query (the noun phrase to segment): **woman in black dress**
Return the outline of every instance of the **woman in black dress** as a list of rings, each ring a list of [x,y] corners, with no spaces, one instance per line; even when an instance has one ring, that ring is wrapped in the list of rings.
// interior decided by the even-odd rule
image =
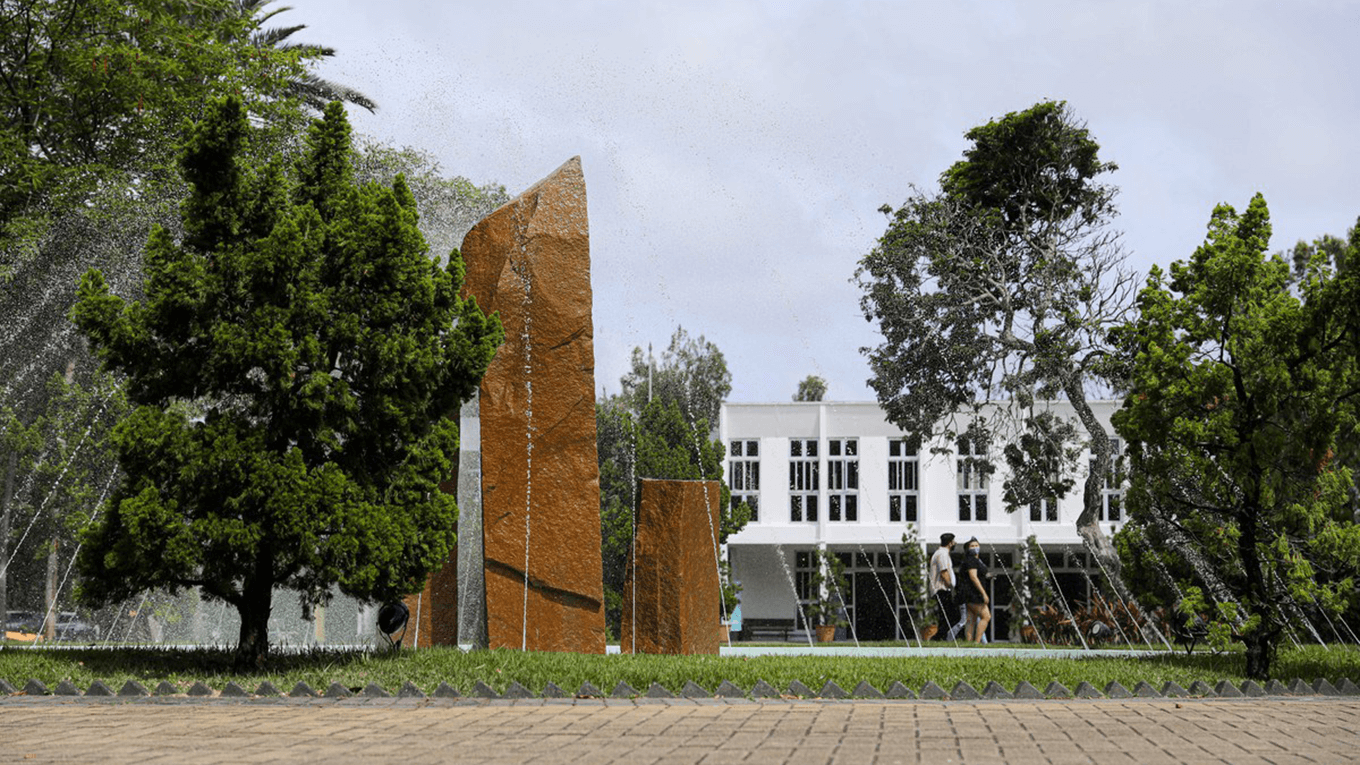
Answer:
[[[987,567],[980,558],[980,544],[975,537],[968,541],[965,548],[965,557],[961,572],[961,585],[967,608],[967,625],[965,633],[965,641],[981,642],[990,621],[990,602],[987,585],[988,581]]]

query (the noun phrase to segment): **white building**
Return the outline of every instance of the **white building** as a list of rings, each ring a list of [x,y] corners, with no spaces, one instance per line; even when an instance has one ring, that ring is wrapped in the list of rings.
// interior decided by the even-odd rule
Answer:
[[[903,534],[912,526],[927,552],[934,551],[943,532],[956,534],[959,554],[969,537],[977,537],[992,574],[992,640],[1020,639],[1011,629],[1009,612],[1017,548],[1032,534],[1043,547],[1053,577],[1073,608],[1089,596],[1100,572],[1086,570],[1088,556],[1076,531],[1088,461],[1082,458],[1073,489],[1053,507],[1048,502],[1008,513],[1001,500],[1006,467],[996,443],[990,457],[997,471],[987,478],[970,468],[968,454],[982,447],[941,442],[913,448],[876,403],[813,402],[766,404],[724,404],[718,434],[727,448],[725,471],[734,502],[747,501],[757,512],[747,527],[727,540],[733,576],[742,586],[742,616],[748,622],[801,628],[797,596],[805,597],[815,549],[827,549],[846,562],[848,616],[860,641],[902,639],[912,635],[912,615],[906,609],[896,577]],[[1123,521],[1121,481],[1107,479],[1101,527],[1111,534]],[[1118,404],[1102,400],[1091,405],[1108,432],[1114,434],[1108,420]],[[1063,401],[1049,405],[1060,417],[1072,418],[1071,408]],[[950,454],[935,453],[948,446]]]

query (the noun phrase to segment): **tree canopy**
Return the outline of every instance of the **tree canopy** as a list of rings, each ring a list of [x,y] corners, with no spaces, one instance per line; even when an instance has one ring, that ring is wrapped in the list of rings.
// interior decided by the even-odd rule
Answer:
[[[630,362],[630,371],[621,378],[622,394],[632,412],[642,412],[652,399],[675,401],[685,420],[692,425],[703,419],[711,428],[716,426],[721,406],[731,391],[731,376],[722,352],[702,335],[693,339],[683,327],[678,327],[658,360],[651,359],[650,346],[646,355],[639,346],[633,350]]]
[[[429,260],[412,194],[400,176],[391,187],[352,183],[350,129],[341,106],[333,102],[307,132],[304,155],[294,168],[253,158],[252,141],[258,139],[239,98],[216,101],[186,139],[181,168],[192,191],[182,207],[184,237],[178,241],[158,227],[146,244],[146,299],[130,303],[109,293],[101,272],[92,269],[81,282],[74,319],[107,367],[127,376],[127,395],[134,409],[113,436],[124,474],[98,523],[85,534],[79,563],[83,596],[98,603],[150,588],[200,587],[205,597],[230,602],[242,616],[238,663],[256,665],[267,655],[267,623],[274,586],[296,590],[306,604],[325,603],[332,588],[365,601],[384,600],[420,589],[427,574],[447,559],[457,513],[453,498],[437,490],[457,459],[457,408],[471,396],[503,336],[498,319],[484,316],[473,300],[459,300],[464,268],[456,251],[443,269]]]
[[[873,371],[869,382],[891,421],[922,442],[939,435],[952,444],[963,435],[973,442],[991,442],[993,434],[1013,442],[1005,454],[1013,469],[1005,490],[1009,509],[1065,493],[1073,483],[1062,474],[1074,464],[1074,447],[1089,446],[1094,464],[1085,481],[1079,528],[1085,541],[1112,567],[1118,561],[1098,525],[1102,483],[1110,462],[1111,440],[1087,403],[1088,391],[1098,387],[1109,370],[1106,331],[1124,319],[1131,303],[1132,277],[1124,268],[1117,232],[1111,230],[1116,189],[1100,180],[1117,167],[1099,158],[1096,140],[1063,102],[1048,101],[976,127],[965,134],[971,143],[961,160],[941,174],[939,193],[916,190],[899,208],[883,207],[889,226],[872,251],[862,259],[854,277],[863,291],[861,310],[884,336],[879,346],[862,349]],[[1036,402],[1064,398],[1075,410],[1076,424],[1046,413]],[[987,401],[1007,402],[987,409]]]
[[[822,401],[827,391],[827,384],[824,378],[814,375],[810,375],[799,383],[798,388],[793,398],[794,402],[813,402]]]
[[[1266,201],[1258,194],[1241,214],[1225,203],[1214,210],[1205,242],[1188,260],[1171,264],[1170,277],[1154,267],[1138,300],[1139,315],[1114,335],[1127,351],[1129,392],[1113,423],[1127,442],[1132,477],[1127,501],[1134,533],[1155,550],[1165,550],[1189,563],[1183,607],[1220,625],[1220,634],[1241,636],[1247,646],[1247,675],[1268,678],[1275,649],[1286,633],[1307,628],[1309,616],[1330,620],[1356,601],[1360,556],[1360,528],[1351,467],[1337,453],[1360,436],[1356,405],[1360,395],[1360,228],[1354,229],[1344,250],[1317,248],[1301,263],[1299,281],[1292,280],[1289,261],[1266,254],[1271,231]]]

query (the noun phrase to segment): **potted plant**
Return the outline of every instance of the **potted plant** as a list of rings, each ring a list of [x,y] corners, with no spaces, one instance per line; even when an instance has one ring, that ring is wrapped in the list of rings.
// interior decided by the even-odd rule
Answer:
[[[719,643],[725,643],[729,641],[731,631],[741,632],[740,607],[740,593],[742,589],[742,585],[732,577],[730,560],[722,559],[719,564],[721,608],[719,630]]]
[[[932,600],[929,595],[927,583],[927,560],[922,546],[917,537],[914,523],[901,537],[900,566],[898,572],[899,583],[912,623],[917,631],[918,640],[930,640],[938,630],[938,625],[933,622],[934,609],[930,605]]]
[[[844,563],[836,556],[825,550],[821,550],[815,555],[816,564],[809,579],[809,594],[811,598],[804,606],[804,613],[810,624],[814,625],[817,641],[825,643],[833,641],[836,628],[848,626],[842,596],[848,586],[844,573]]]

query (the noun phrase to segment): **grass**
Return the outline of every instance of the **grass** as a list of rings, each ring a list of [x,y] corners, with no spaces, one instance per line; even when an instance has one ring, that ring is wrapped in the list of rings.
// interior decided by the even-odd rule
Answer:
[[[150,688],[164,679],[185,689],[198,679],[218,689],[231,680],[250,690],[266,679],[285,692],[300,680],[321,691],[336,681],[356,691],[372,682],[393,691],[409,680],[429,693],[443,681],[467,694],[478,679],[500,692],[513,680],[537,693],[550,681],[571,693],[587,680],[608,694],[620,680],[641,692],[655,682],[677,693],[688,679],[710,690],[726,679],[748,690],[761,679],[782,690],[794,679],[816,690],[830,679],[847,691],[863,680],[884,691],[896,680],[918,690],[929,680],[947,689],[962,679],[979,689],[992,679],[1012,689],[1022,679],[1041,689],[1054,680],[1072,688],[1083,679],[1100,689],[1113,680],[1129,688],[1144,680],[1156,686],[1172,680],[1186,687],[1194,681],[1245,680],[1241,653],[1180,653],[1134,658],[1080,657],[1029,659],[1004,656],[970,657],[908,657],[778,656],[744,657],[552,654],[500,650],[465,653],[448,647],[393,653],[316,651],[272,656],[267,671],[243,675],[232,672],[230,651],[141,648],[51,650],[0,648],[0,677],[18,688],[31,677],[51,686],[66,678],[84,688],[98,678],[116,689],[131,678]],[[1360,681],[1360,651],[1351,646],[1333,647],[1311,646],[1281,651],[1272,674],[1282,680],[1326,678],[1335,684],[1345,677]]]

